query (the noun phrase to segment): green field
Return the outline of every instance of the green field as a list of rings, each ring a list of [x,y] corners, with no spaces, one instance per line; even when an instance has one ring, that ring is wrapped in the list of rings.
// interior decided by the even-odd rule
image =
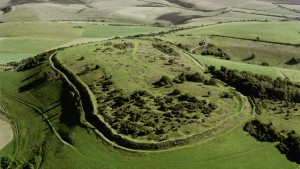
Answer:
[[[215,34],[218,35],[222,35],[236,37],[254,39],[258,37],[262,40],[269,41],[289,43],[293,43],[297,44],[300,43],[300,22],[242,22],[240,23],[227,23],[193,29],[178,32],[178,34],[191,34],[195,36],[211,35]]]
[[[80,21],[42,21],[30,8],[20,5],[13,11],[0,17],[4,21],[14,18],[16,22],[0,23],[0,110],[12,117],[13,123],[14,139],[0,151],[0,157],[8,156],[19,166],[10,168],[89,169],[99,168],[112,169],[167,169],[171,168],[188,169],[296,169],[300,165],[291,161],[275,147],[279,142],[259,142],[242,128],[252,119],[258,119],[266,123],[272,123],[277,130],[283,133],[294,130],[300,135],[300,104],[289,100],[294,95],[290,93],[290,89],[297,93],[300,88],[286,84],[300,83],[300,64],[289,65],[285,63],[293,57],[299,58],[300,48],[295,46],[248,40],[258,38],[263,41],[300,44],[300,22],[281,22],[277,21],[263,22],[241,22],[223,23],[192,28],[159,35],[135,38],[125,38],[126,36],[171,30],[175,27],[160,27],[136,25],[127,25],[123,23]],[[268,80],[264,87],[272,86],[272,82],[278,85],[286,85],[282,92],[283,98],[267,98],[266,88],[262,89],[264,96],[260,98],[254,95],[255,91],[247,96],[238,88],[225,83],[208,69],[212,64],[218,71],[221,67],[270,76],[259,78]],[[233,10],[268,13],[293,16],[293,12],[279,7],[274,4],[259,1],[233,0],[229,2],[213,0],[211,4],[193,1],[199,5],[213,5],[215,3]],[[222,13],[222,10],[208,12],[215,17],[201,17],[185,24],[209,23],[255,18],[256,14],[247,14],[233,11]],[[168,2],[170,6],[162,8],[151,7],[135,8],[125,3],[131,3],[124,0],[125,4],[146,16],[153,11],[158,13],[164,10],[189,10],[191,15],[196,12]],[[231,60],[220,59],[215,56],[202,55],[203,50],[222,51],[231,56]],[[109,132],[122,137],[126,142],[133,141],[139,146],[133,148],[120,145],[118,141],[119,137],[111,137]],[[73,46],[53,53],[49,52],[39,58],[24,60],[37,54],[66,45]],[[160,145],[163,142],[191,138],[190,142]],[[133,13],[122,8],[112,16],[117,20],[119,15]],[[253,88],[261,84],[252,74],[249,79]],[[154,151],[146,148],[149,143],[159,145]],[[93,19],[93,13],[85,13],[91,9],[78,10]],[[4,63],[23,60],[15,67]],[[243,75],[233,72],[228,79]],[[269,19],[274,17],[260,15],[260,19]],[[78,6],[70,5],[70,9],[77,11]],[[259,66],[266,61],[270,66]],[[256,58],[247,60],[254,53]],[[270,81],[279,77],[283,80]],[[99,121],[90,119],[89,117],[98,118]],[[217,37],[212,34],[230,37]],[[145,24],[150,18],[144,18]],[[247,88],[248,84],[244,85],[240,88]],[[69,5],[65,5],[64,9],[68,9]],[[141,9],[147,9],[144,14]],[[105,11],[106,16],[110,11]],[[235,38],[247,38],[243,40]]]
[[[43,142],[46,142],[46,154],[42,156],[44,162],[42,164],[48,168],[57,168],[58,165],[63,168],[149,168],[219,168],[273,168],[296,168],[297,164],[287,161],[285,156],[279,153],[274,144],[258,142],[242,130],[243,125],[250,117],[249,115],[245,116],[244,120],[233,128],[224,133],[190,145],[173,150],[152,152],[129,152],[112,147],[95,136],[91,131],[77,126],[73,128],[70,136],[72,140],[72,147],[64,144],[51,132],[43,116],[39,115],[35,110],[22,103],[8,97],[13,96],[30,103],[33,107],[42,108],[52,124],[57,130],[63,126],[60,119],[60,104],[59,99],[61,84],[60,80],[49,83],[29,90],[25,92],[19,93],[18,88],[35,79],[41,78],[41,74],[36,75],[45,64],[34,69],[23,72],[1,72],[0,76],[7,81],[1,81],[1,98],[7,106],[7,111],[15,118],[19,128],[20,136],[18,139],[18,147],[14,159],[20,159],[24,163],[32,153],[31,149],[36,145]],[[14,144],[8,144],[0,153],[1,155],[14,153]],[[27,128],[29,124],[36,127]],[[46,99],[40,99],[41,97]]]
[[[147,26],[111,26],[105,23],[103,24],[94,24],[82,22],[78,23],[54,22],[27,22],[23,23],[19,22],[15,22],[11,23],[4,23],[0,24],[0,63],[5,63],[13,61],[18,61],[35,55],[41,52],[54,48],[58,47],[74,40],[79,39],[77,43],[81,43],[79,38],[84,38],[84,42],[89,42],[88,38],[93,38],[89,41],[94,41],[93,37],[94,38],[112,38],[116,36],[126,36],[141,33],[155,32],[165,30],[168,28],[163,28]],[[114,32],[118,31],[117,34]]]

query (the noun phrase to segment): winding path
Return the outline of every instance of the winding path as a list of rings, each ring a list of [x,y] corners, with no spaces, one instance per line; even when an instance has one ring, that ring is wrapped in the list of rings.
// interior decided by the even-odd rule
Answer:
[[[204,45],[198,46],[190,50],[191,54],[192,53],[196,50],[200,48],[205,47],[209,44],[208,43],[205,37],[204,36],[203,41],[206,43]]]

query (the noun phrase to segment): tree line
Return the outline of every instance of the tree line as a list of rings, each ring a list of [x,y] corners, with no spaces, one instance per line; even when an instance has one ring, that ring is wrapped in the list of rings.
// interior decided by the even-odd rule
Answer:
[[[256,98],[268,99],[277,100],[286,100],[291,102],[300,103],[300,85],[294,83],[287,79],[278,78],[274,80],[269,76],[256,74],[246,71],[241,72],[236,70],[229,69],[223,66],[218,70],[213,66],[209,66],[208,71],[212,74],[214,78],[218,79],[237,89],[240,92],[247,96],[252,96]]]
[[[256,119],[251,121],[250,121],[245,124],[244,129],[246,131],[252,136],[258,140],[260,141],[267,142],[279,142],[279,143],[276,147],[281,153],[286,154],[287,158],[291,161],[297,162],[299,165],[300,161],[300,137],[295,131],[291,131],[286,134],[286,137],[285,134],[276,130],[272,123],[264,123]]]

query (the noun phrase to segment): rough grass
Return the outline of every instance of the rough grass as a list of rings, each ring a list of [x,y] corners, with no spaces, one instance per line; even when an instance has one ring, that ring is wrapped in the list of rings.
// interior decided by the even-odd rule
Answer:
[[[25,160],[31,153],[30,149],[45,139],[47,140],[47,148],[48,150],[43,159],[43,167],[56,169],[58,165],[62,168],[72,168],[76,169],[85,168],[114,168],[184,168],[220,168],[224,169],[229,168],[268,168],[272,169],[291,168],[296,168],[297,165],[286,160],[285,156],[280,154],[273,144],[258,142],[242,130],[243,123],[226,133],[211,139],[182,148],[174,150],[158,152],[132,153],[119,150],[107,145],[100,140],[91,132],[79,127],[75,127],[71,135],[74,147],[78,150],[79,154],[74,152],[70,147],[62,145],[49,131],[48,127],[40,116],[39,116],[30,108],[7,98],[2,94],[9,94],[24,99],[30,100],[33,105],[42,106],[47,102],[41,103],[40,97],[36,94],[40,92],[33,92],[17,93],[18,86],[28,83],[28,79],[40,69],[35,69],[25,72],[1,72],[0,77],[8,80],[1,82],[2,90],[6,92],[1,94],[1,98],[6,100],[7,109],[12,116],[17,117],[16,119],[21,133],[19,147],[15,158]],[[57,85],[49,84],[43,90],[42,94],[47,93],[49,104],[56,100],[59,88]],[[13,153],[14,144],[9,144],[6,148],[0,151],[0,156]],[[59,112],[59,108],[46,113],[49,117]],[[52,122],[57,123],[56,128],[61,127],[53,118]],[[57,86],[56,90],[53,86]]]
[[[116,89],[122,89],[124,94],[129,95],[138,90],[145,90],[156,96],[164,96],[172,92],[175,88],[180,90],[184,93],[190,93],[194,90],[193,95],[200,99],[206,99],[209,103],[213,100],[218,100],[217,102],[212,101],[220,106],[217,111],[211,114],[211,116],[207,118],[203,116],[206,122],[204,125],[195,124],[187,125],[180,128],[178,134],[176,132],[164,135],[160,138],[175,138],[193,134],[214,126],[218,124],[223,120],[239,112],[239,101],[235,99],[221,99],[220,96],[223,92],[231,92],[228,88],[219,87],[187,82],[183,85],[177,84],[170,88],[154,88],[153,83],[159,80],[163,74],[173,78],[184,72],[188,72],[192,73],[198,71],[202,72],[201,67],[189,57],[182,53],[182,57],[175,58],[177,63],[172,65],[167,64],[168,60],[174,57],[167,55],[152,47],[151,41],[139,40],[125,40],[110,41],[116,45],[123,42],[132,43],[135,45],[134,49],[126,49],[122,50],[114,48],[113,45],[105,45],[105,42],[99,43],[93,43],[64,50],[58,54],[59,59],[68,66],[76,73],[80,73],[88,67],[92,68],[96,65],[100,66],[101,70],[91,71],[87,74],[81,76],[84,82],[93,87],[101,77],[105,75],[112,75]],[[96,86],[95,92],[96,97],[102,97],[98,94],[100,89]],[[209,92],[213,93],[211,97],[204,97]],[[150,136],[141,139],[154,139],[155,137]],[[85,60],[79,61],[77,60],[83,56]],[[107,49],[111,49],[111,52],[103,52]],[[176,126],[178,122],[173,122],[176,124],[169,124]],[[188,66],[191,70],[187,71]],[[100,49],[97,51],[94,49]]]

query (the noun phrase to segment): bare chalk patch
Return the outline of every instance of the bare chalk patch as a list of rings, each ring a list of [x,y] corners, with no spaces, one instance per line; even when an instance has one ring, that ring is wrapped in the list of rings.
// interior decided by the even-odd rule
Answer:
[[[0,118],[0,150],[4,147],[9,143],[12,141],[13,137],[13,133],[10,123],[2,119],[1,120],[1,115]]]

